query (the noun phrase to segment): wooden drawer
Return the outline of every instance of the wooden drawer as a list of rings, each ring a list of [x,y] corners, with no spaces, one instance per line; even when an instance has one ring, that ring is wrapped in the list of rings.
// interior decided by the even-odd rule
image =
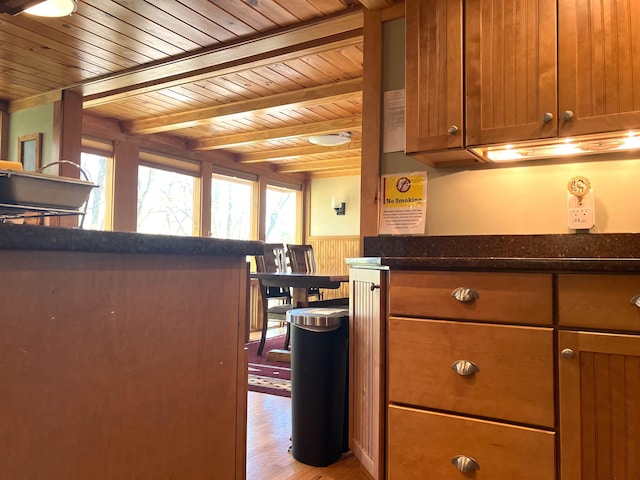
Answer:
[[[551,432],[419,410],[394,406],[389,406],[388,480],[458,479],[491,480],[555,480],[555,434]],[[474,459],[480,468],[473,473],[461,473],[452,462],[453,457],[464,455]]]
[[[640,331],[640,308],[631,302],[632,298],[640,294],[640,275],[599,275],[577,274],[560,274],[558,278],[558,295],[559,325],[564,326],[573,326],[585,328],[597,328],[609,330],[619,330]]]
[[[390,314],[496,322],[501,323],[518,323],[542,325],[551,325],[553,312],[552,299],[552,276],[547,274],[490,273],[480,272],[434,272],[412,271],[392,271],[390,275]],[[457,300],[452,294],[458,288],[472,288],[477,294],[477,298],[466,302]]]
[[[390,402],[462,413],[549,427],[554,426],[553,337],[552,328],[497,325],[391,317],[389,322],[388,381]],[[472,361],[479,369],[478,373],[463,376],[451,367],[458,360]]]

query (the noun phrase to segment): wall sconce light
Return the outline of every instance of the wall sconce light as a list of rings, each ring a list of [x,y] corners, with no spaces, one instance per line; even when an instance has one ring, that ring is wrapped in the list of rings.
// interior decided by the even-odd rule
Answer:
[[[337,216],[338,215],[345,215],[346,203],[341,201],[336,197],[332,197],[332,207],[335,211]]]

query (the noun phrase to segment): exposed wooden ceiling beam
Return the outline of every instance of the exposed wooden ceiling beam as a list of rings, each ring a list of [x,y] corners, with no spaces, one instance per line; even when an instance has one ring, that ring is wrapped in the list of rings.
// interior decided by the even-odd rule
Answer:
[[[292,148],[271,150],[263,152],[241,154],[236,163],[257,163],[301,157],[309,157],[313,158],[316,155],[320,155],[337,152],[360,151],[361,145],[361,141],[353,141],[347,144],[331,147],[327,147],[314,145]]]
[[[303,54],[311,54],[324,51],[328,48],[337,48],[341,44],[347,45],[362,42],[363,24],[363,10],[354,10],[320,21],[304,23],[273,33],[222,47],[208,48],[177,58],[172,61],[154,62],[88,82],[76,87],[85,99],[85,108],[140,94],[207,78],[214,74],[221,74],[257,66],[270,64],[290,58],[296,58]]]
[[[346,168],[337,170],[325,171],[312,171],[308,172],[305,176],[307,178],[324,178],[333,177],[354,176],[358,176],[362,173],[359,167],[357,168]]]
[[[211,150],[235,147],[251,143],[287,138],[292,138],[316,134],[333,133],[358,129],[362,129],[362,116],[358,115],[352,117],[286,127],[263,130],[240,134],[224,135],[208,139],[194,140],[187,143],[189,150]]]
[[[129,134],[150,134],[186,128],[209,123],[213,118],[234,115],[260,114],[266,110],[275,108],[286,109],[297,107],[307,107],[331,102],[361,98],[362,94],[362,78],[341,82],[263,97],[227,104],[214,106],[186,112],[167,115],[123,123],[122,128],[123,132]]]
[[[370,10],[378,10],[386,8],[393,6],[397,2],[394,0],[359,0],[360,4],[361,4],[365,7]]]
[[[353,168],[360,165],[361,156],[355,156],[353,157],[345,157],[333,159],[329,159],[318,161],[302,162],[298,162],[276,166],[275,170],[280,173],[289,173],[310,171],[327,170],[341,168]]]

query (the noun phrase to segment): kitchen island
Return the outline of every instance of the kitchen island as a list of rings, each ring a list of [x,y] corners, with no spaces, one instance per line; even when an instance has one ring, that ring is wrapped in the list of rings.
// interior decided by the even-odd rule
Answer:
[[[238,480],[244,478],[246,447],[246,354],[248,279],[246,256],[262,252],[261,242],[251,242],[0,224],[0,264],[2,293],[0,379],[0,470],[3,478],[12,479],[210,479]]]
[[[640,234],[580,234],[572,235],[533,235],[422,237],[366,237],[363,258],[350,259],[351,325],[357,330],[350,360],[353,377],[367,380],[352,384],[352,449],[374,479],[407,480],[422,478],[426,468],[434,478],[462,475],[498,479],[539,479],[580,480],[588,473],[598,472],[598,478],[634,479],[639,466],[635,452],[640,444],[640,382]],[[372,339],[359,345],[357,338]]]

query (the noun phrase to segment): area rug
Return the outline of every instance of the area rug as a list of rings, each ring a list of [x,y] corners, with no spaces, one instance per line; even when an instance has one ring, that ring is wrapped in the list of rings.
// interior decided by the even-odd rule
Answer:
[[[268,338],[266,341],[263,356],[258,356],[257,351],[259,344],[259,340],[251,342],[247,344],[249,361],[248,370],[248,389],[252,391],[288,397],[291,397],[291,375],[290,364],[286,362],[280,362],[270,361],[266,359],[266,353],[270,350],[283,348],[285,335]]]

